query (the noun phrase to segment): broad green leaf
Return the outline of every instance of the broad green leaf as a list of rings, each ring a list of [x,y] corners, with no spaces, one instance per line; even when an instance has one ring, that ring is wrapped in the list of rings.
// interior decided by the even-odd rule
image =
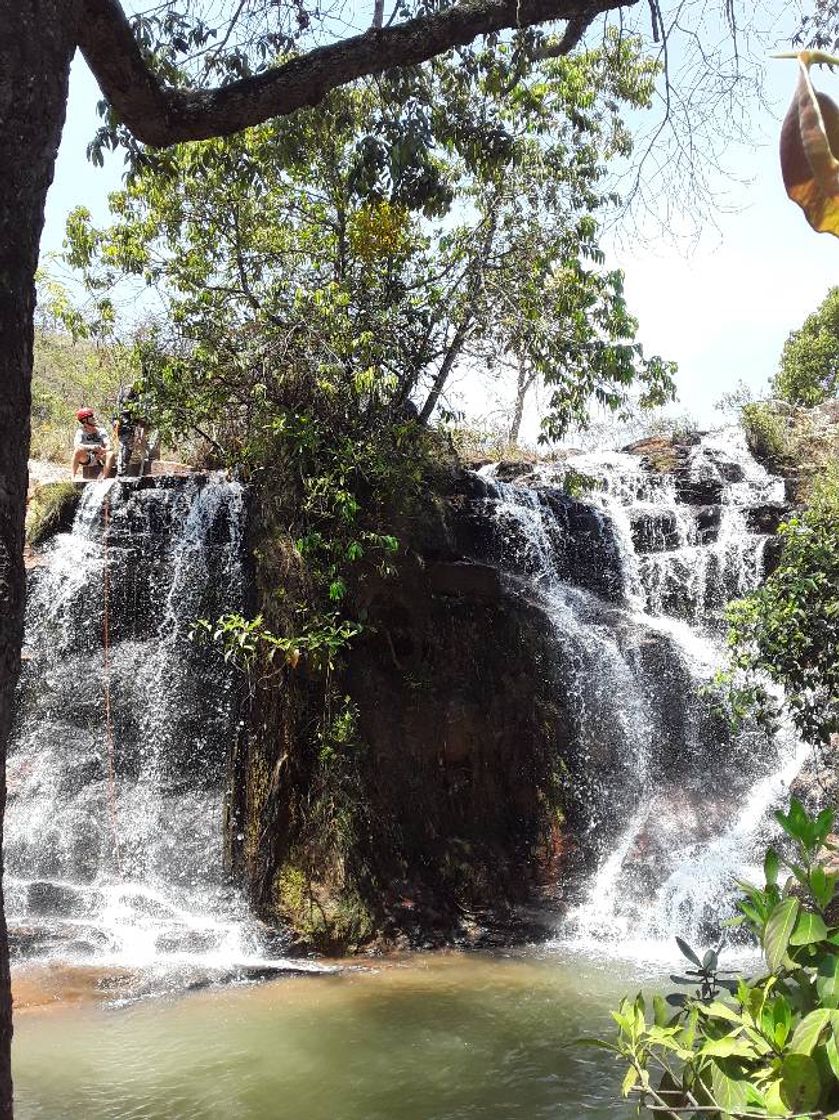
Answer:
[[[628,1097],[632,1089],[638,1080],[638,1072],[635,1066],[630,1066],[627,1070],[622,1083],[622,1094],[624,1097]]]
[[[769,1083],[766,1087],[764,1093],[765,1106],[769,1115],[776,1116],[786,1116],[788,1113],[788,1109],[781,1096],[781,1082],[778,1080]]]
[[[831,1013],[829,1009],[819,1008],[806,1015],[797,1025],[790,1041],[790,1050],[795,1053],[810,1055],[817,1044],[820,1036],[831,1019]]]
[[[801,946],[820,942],[827,938],[827,928],[821,916],[802,910],[799,915],[795,928],[789,940],[789,944],[793,946]]]
[[[780,1098],[791,1112],[806,1112],[815,1108],[819,1101],[821,1090],[818,1068],[816,1062],[809,1056],[797,1053],[787,1054],[781,1064],[780,1071]]]
[[[828,1008],[839,1008],[839,956],[824,956],[819,963],[816,979],[816,987],[821,1003]]]
[[[828,875],[822,865],[818,865],[812,869],[810,876],[810,891],[821,909],[825,909],[832,900],[835,892],[836,875]]]
[[[670,1012],[665,999],[659,995],[655,995],[653,999],[654,1021],[657,1026],[666,1026],[670,1016]]]
[[[714,1100],[721,1108],[724,1113],[743,1111],[747,1103],[746,1080],[730,1076],[732,1071],[730,1067],[715,1061],[712,1066],[711,1083],[711,1089]]]
[[[834,812],[830,809],[824,809],[819,813],[814,822],[813,829],[813,837],[816,844],[821,844],[826,838],[832,829],[834,820]]]
[[[799,901],[794,898],[787,898],[774,907],[767,920],[764,932],[764,950],[768,966],[771,972],[776,972],[781,968],[786,955],[790,937],[795,926],[799,908]]]
[[[771,1010],[773,1025],[772,1033],[777,1046],[783,1047],[789,1036],[792,1024],[792,1011],[787,1000],[783,995],[779,995],[772,1005]]]
[[[832,1072],[837,1081],[839,1081],[839,1048],[836,1041],[835,1031],[828,1038],[825,1047],[826,1052]]]
[[[733,1023],[742,1024],[741,1016],[733,1009],[719,1001],[714,1001],[709,1005],[699,1008],[700,1012],[714,1018],[723,1019]]]
[[[754,1047],[746,1040],[741,1038],[736,1032],[718,1039],[709,1041],[704,1044],[699,1052],[703,1056],[709,1057],[726,1058],[735,1056],[742,1057],[755,1057]]]

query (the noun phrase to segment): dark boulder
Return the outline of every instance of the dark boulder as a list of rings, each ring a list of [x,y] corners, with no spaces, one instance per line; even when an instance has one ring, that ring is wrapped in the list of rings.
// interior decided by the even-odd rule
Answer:
[[[750,508],[745,511],[746,524],[750,532],[765,534],[775,534],[780,524],[790,516],[790,508],[784,504],[767,504]]]
[[[496,478],[502,482],[511,482],[521,478],[533,472],[533,464],[525,461],[502,461],[497,464],[496,473]]]
[[[763,567],[763,574],[764,578],[768,578],[776,569],[780,562],[783,550],[784,540],[780,537],[772,537],[766,541],[762,555]]]
[[[724,487],[723,478],[709,474],[698,475],[680,471],[675,473],[676,491],[678,501],[690,505],[704,506],[719,505],[722,501]]]
[[[488,565],[468,562],[436,562],[429,566],[427,572],[430,589],[436,594],[464,596],[481,600],[489,599],[498,600],[501,595],[501,583],[498,570]]]

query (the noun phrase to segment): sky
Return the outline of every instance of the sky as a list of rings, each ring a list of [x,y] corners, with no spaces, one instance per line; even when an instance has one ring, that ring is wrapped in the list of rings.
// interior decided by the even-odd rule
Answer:
[[[713,406],[742,381],[758,395],[765,395],[786,337],[821,302],[830,287],[839,282],[839,239],[811,231],[798,207],[785,198],[776,149],[781,120],[792,95],[797,70],[793,61],[767,61],[767,108],[754,108],[752,130],[758,145],[738,145],[726,155],[728,177],[711,177],[712,184],[725,198],[725,210],[715,213],[697,241],[688,245],[659,233],[653,237],[611,236],[605,241],[609,265],[624,268],[628,306],[639,321],[639,337],[646,351],[678,362],[678,401],[672,411],[707,426],[721,421]],[[121,186],[122,156],[107,156],[104,169],[87,163],[84,151],[96,128],[95,106],[100,92],[82,60],[78,56],[73,66],[68,114],[53,183],[48,199],[42,254],[60,250],[66,213],[79,203],[89,207],[96,222],[107,218],[107,193]],[[815,85],[839,99],[839,78],[823,70],[815,72]]]

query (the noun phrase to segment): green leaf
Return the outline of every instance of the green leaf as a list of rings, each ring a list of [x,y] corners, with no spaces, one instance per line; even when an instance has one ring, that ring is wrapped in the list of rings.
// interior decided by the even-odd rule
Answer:
[[[782,827],[792,838],[802,842],[807,841],[809,826],[809,819],[800,801],[793,797],[790,806],[789,814],[785,815],[780,811],[775,812],[775,817]]]
[[[767,884],[776,884],[780,861],[778,853],[771,848],[767,850],[764,861],[764,873]]]
[[[799,901],[794,898],[787,898],[774,907],[767,920],[764,932],[764,950],[768,966],[771,972],[776,972],[781,968],[786,955],[790,937],[794,929],[799,909]]]
[[[655,995],[653,999],[654,1019],[656,1026],[662,1027],[666,1026],[670,1016],[670,1012],[665,999],[660,995]]]
[[[677,935],[675,939],[680,950],[685,957],[698,968],[702,969],[702,963],[699,957],[685,941]]]
[[[789,940],[789,944],[793,946],[800,946],[817,943],[827,939],[828,930],[821,916],[805,911],[801,911],[794,930]]]
[[[831,1011],[826,1008],[817,1008],[804,1017],[797,1025],[790,1041],[790,1050],[794,1053],[810,1055],[817,1044],[824,1029],[831,1019]]]
[[[821,1093],[821,1087],[817,1065],[813,1058],[799,1053],[791,1053],[784,1058],[780,1068],[780,1098],[791,1112],[809,1112],[817,1106]]]
[[[622,1094],[624,1097],[628,1097],[633,1087],[638,1082],[638,1072],[635,1066],[630,1066],[627,1070],[622,1083]]]
[[[828,1060],[835,1079],[839,1082],[839,1047],[837,1046],[835,1028],[825,1043],[825,1048]]]
[[[831,955],[822,958],[819,963],[816,978],[816,987],[820,1001],[825,1006],[831,1008],[839,1008],[839,957]]]
[[[601,1039],[588,1037],[578,1037],[565,1045],[582,1046],[605,1050],[614,1053],[620,1053],[616,1046]]]
[[[704,1044],[699,1052],[704,1057],[726,1058],[735,1057],[755,1058],[755,1050],[752,1044],[735,1032],[716,1040],[712,1040]]]
[[[817,865],[812,870],[810,876],[810,890],[819,907],[824,910],[832,900],[835,893],[836,876],[827,874],[821,865]]]
[[[792,1013],[789,1003],[783,995],[778,995],[771,1007],[772,1020],[773,1026],[772,1033],[775,1042],[778,1047],[784,1046],[790,1033],[792,1022]]]
[[[719,1001],[714,1001],[709,1005],[699,1008],[700,1012],[705,1014],[712,1018],[717,1018],[742,1025],[742,1020],[740,1015],[733,1009]]]
[[[741,1077],[731,1076],[736,1072],[736,1067],[715,1061],[712,1066],[711,1077],[711,1090],[714,1100],[721,1108],[724,1113],[729,1113],[743,1111],[747,1103],[746,1081]]]

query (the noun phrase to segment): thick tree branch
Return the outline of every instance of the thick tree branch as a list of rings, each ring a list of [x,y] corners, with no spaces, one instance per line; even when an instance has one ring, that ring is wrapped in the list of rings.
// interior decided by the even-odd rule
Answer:
[[[570,28],[585,27],[600,13],[627,5],[623,0],[462,0],[447,9],[381,29],[376,28],[333,45],[316,48],[276,68],[217,89],[188,91],[164,88],[148,68],[118,0],[83,0],[77,40],[107,99],[129,129],[143,142],[156,147],[230,133],[320,102],[329,91],[351,81],[396,67],[419,64],[454,47],[466,45],[480,35],[557,20],[567,20]],[[574,32],[565,39],[569,50],[579,38]]]
[[[541,60],[559,57],[568,54],[580,42],[592,20],[589,15],[582,15],[569,21],[561,37],[556,41],[545,46],[534,53],[534,57]]]

